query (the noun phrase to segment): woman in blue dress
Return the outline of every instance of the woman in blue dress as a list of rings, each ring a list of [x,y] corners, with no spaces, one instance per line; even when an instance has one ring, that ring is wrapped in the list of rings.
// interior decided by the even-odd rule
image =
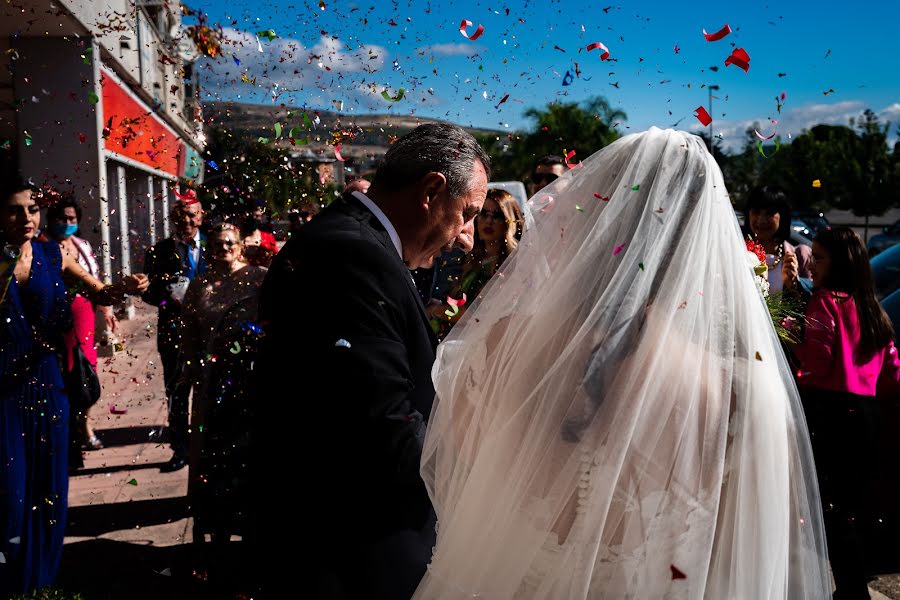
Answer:
[[[64,390],[58,353],[62,347],[62,335],[71,325],[66,283],[78,286],[99,304],[112,304],[126,293],[138,294],[148,285],[145,275],[128,276],[119,284],[106,286],[83,270],[72,255],[63,256],[56,242],[39,242],[34,239],[40,223],[39,191],[18,179],[5,182],[0,190],[0,242],[2,249],[0,260],[0,598],[50,585],[57,572],[62,550],[66,517],[68,482],[68,401]]]

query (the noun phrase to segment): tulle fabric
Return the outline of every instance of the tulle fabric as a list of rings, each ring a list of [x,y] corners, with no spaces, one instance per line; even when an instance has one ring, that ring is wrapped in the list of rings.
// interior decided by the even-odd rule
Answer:
[[[432,563],[415,595],[417,599],[739,598],[744,599],[826,598],[831,591],[818,491],[808,437],[795,385],[758,292],[720,170],[698,137],[655,129],[623,138],[595,154],[529,201],[531,216],[521,244],[439,348],[433,374],[437,396],[425,443],[422,472],[438,516],[438,535]]]

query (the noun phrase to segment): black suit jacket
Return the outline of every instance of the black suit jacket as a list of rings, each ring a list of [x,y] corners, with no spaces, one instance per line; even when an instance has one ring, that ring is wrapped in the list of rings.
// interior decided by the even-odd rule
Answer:
[[[379,220],[355,198],[344,195],[296,233],[275,258],[261,290],[259,315],[265,329],[259,360],[264,395],[256,402],[260,409],[254,441],[260,453],[255,464],[259,481],[270,486],[266,510],[274,522],[282,523],[293,499],[283,494],[284,478],[298,476],[314,523],[302,518],[303,537],[317,530],[328,539],[376,540],[402,530],[421,529],[433,511],[419,472],[424,432],[435,394],[430,378],[437,343],[409,272]]]
[[[178,275],[186,275],[189,270],[189,258],[182,244],[176,238],[167,238],[159,242],[147,250],[145,256],[144,269],[149,281],[148,289],[142,295],[142,299],[149,304],[159,307],[159,317],[157,333],[157,344],[160,349],[173,349],[180,341],[181,304],[170,297],[167,287]],[[197,268],[198,273],[202,273],[206,268],[205,253],[201,250]],[[201,243],[206,239],[201,234]]]

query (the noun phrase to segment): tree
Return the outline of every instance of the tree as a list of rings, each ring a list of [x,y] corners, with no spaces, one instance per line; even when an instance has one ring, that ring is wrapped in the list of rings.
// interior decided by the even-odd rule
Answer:
[[[525,116],[535,122],[530,132],[509,134],[505,137],[482,136],[479,140],[488,151],[493,162],[494,180],[526,180],[536,161],[545,155],[563,155],[565,151],[577,151],[573,163],[585,158],[619,138],[619,133],[615,128],[617,124],[626,120],[626,115],[621,109],[613,109],[604,97],[595,97],[582,104],[574,103],[552,103],[542,109],[530,108],[525,111]]]

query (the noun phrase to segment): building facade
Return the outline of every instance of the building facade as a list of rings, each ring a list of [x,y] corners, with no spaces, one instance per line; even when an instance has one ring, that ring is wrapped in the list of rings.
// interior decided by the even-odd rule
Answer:
[[[174,199],[175,186],[188,181],[203,182],[203,162],[199,156],[205,142],[193,63],[198,55],[183,27],[180,2],[165,0],[11,0],[0,5],[0,133],[2,160],[38,185],[49,185],[62,192],[72,192],[84,207],[80,234],[94,245],[107,282],[119,273],[141,272],[145,248],[169,235],[168,206]]]

